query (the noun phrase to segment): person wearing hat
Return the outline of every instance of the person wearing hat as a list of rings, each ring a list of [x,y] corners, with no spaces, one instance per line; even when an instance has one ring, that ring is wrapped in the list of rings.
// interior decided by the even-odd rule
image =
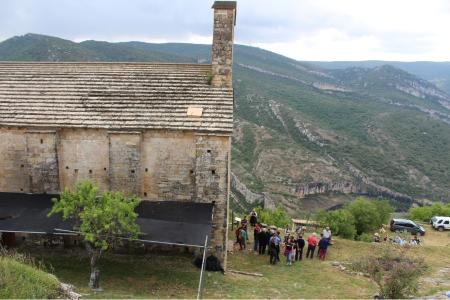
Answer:
[[[380,236],[379,233],[376,232],[374,235],[374,242],[381,242]]]
[[[317,234],[314,232],[313,234],[309,236],[307,240],[308,244],[307,252],[306,254],[306,258],[310,257],[312,260],[314,255],[315,249],[316,247],[318,242],[317,238]]]

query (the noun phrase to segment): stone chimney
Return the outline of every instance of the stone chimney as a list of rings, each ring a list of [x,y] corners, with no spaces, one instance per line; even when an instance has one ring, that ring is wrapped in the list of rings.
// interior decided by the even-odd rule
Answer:
[[[233,52],[234,28],[236,17],[236,1],[215,1],[212,7],[214,10],[214,26],[213,33],[212,56],[212,74],[211,85],[215,87],[232,87],[232,74]]]

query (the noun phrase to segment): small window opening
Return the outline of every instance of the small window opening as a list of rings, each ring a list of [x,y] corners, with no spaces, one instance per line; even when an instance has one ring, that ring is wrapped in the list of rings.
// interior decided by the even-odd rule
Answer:
[[[195,172],[192,170],[190,170],[190,174],[193,174]]]
[[[24,168],[24,165],[22,164],[19,166],[22,168]]]
[[[145,172],[148,172],[148,168],[145,168]]]
[[[147,196],[147,192],[144,192],[144,196],[146,197]]]
[[[66,165],[65,169],[69,169],[68,165],[67,167]]]
[[[211,150],[209,149],[208,148],[207,153],[211,153]]]
[[[74,172],[77,173],[78,173],[78,169],[74,169]]]
[[[23,191],[23,188],[21,188],[20,191]]]
[[[214,170],[211,170],[212,175],[215,175],[216,174],[216,170],[212,169]]]
[[[43,144],[43,139],[40,139],[40,143]]]
[[[135,171],[136,170],[131,170],[131,174],[132,172],[134,175]]]
[[[92,170],[89,170],[89,173],[92,174]]]
[[[105,171],[108,169],[105,167],[104,170]]]

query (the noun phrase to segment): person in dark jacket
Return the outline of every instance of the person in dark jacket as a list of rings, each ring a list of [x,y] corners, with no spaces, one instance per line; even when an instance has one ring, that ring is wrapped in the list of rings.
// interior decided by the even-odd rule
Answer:
[[[261,233],[261,226],[260,224],[256,224],[254,227],[254,251],[257,252],[259,248],[259,236]]]
[[[256,213],[255,209],[253,209],[250,214],[250,223],[252,227],[255,227],[257,223],[257,211]]]
[[[270,238],[266,228],[262,228],[262,229],[258,236],[259,244],[259,254],[265,254],[266,252],[266,248],[268,244],[268,242]]]
[[[304,240],[302,235],[299,235],[296,241],[297,246],[297,250],[295,259],[296,261],[301,260],[302,260],[303,252],[303,250],[305,246],[305,240]]]
[[[323,261],[324,260],[326,255],[327,249],[330,243],[328,238],[326,238],[322,235],[321,234],[321,238],[318,244],[319,252],[318,250],[319,255],[319,259]]]

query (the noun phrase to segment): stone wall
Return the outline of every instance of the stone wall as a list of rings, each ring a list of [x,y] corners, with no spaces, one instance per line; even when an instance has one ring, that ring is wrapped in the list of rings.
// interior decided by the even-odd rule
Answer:
[[[183,200],[195,199],[194,195],[195,149],[195,141],[193,133],[174,132],[162,131],[149,131],[144,133],[143,139],[142,154],[143,183],[141,193],[146,199]]]
[[[60,177],[60,185],[61,189],[74,187],[77,182],[84,179],[88,179],[100,187],[101,192],[109,189],[109,138],[106,130],[88,129],[60,129],[59,134],[58,154]]]
[[[214,10],[214,26],[213,33],[212,56],[212,78],[211,85],[219,87],[232,87],[232,73],[233,51],[234,30],[236,11],[236,3],[231,1],[226,1],[226,3],[220,3],[216,2],[213,6]]]
[[[121,191],[130,196],[135,195],[150,201],[165,200],[215,202],[213,233],[210,240],[214,255],[226,260],[226,242],[228,205],[231,140],[229,136],[216,136],[191,132],[158,130],[139,132],[121,132],[96,129],[73,129],[39,130],[15,129],[0,126],[0,139],[4,142],[0,143],[0,192],[11,192],[55,193],[65,188],[73,188],[78,181],[88,179],[100,186],[101,190]]]
[[[0,191],[9,192],[30,192],[29,176],[27,166],[27,150],[25,129],[8,128],[0,129]]]
[[[58,159],[56,150],[57,144],[57,138],[56,131],[52,130],[42,130],[38,131],[26,131],[27,159],[27,164],[29,175],[29,191],[32,193],[58,193],[59,189],[59,180]]]
[[[141,148],[142,132],[130,132],[126,133],[122,132],[108,132],[109,140],[109,170],[110,190],[121,191],[127,196],[140,195],[141,165]]]

